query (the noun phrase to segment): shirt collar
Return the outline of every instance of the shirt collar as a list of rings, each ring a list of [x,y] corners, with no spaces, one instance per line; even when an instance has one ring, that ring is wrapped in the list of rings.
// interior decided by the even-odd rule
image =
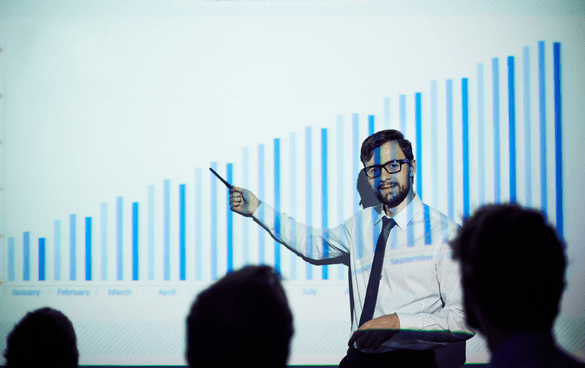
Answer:
[[[422,202],[419,196],[415,193],[413,200],[401,211],[393,217],[398,227],[404,230],[408,224],[415,216],[422,207]],[[383,204],[381,204],[375,207],[375,209],[379,216],[374,223],[376,225],[381,222],[384,217],[391,218],[387,216],[384,210]]]

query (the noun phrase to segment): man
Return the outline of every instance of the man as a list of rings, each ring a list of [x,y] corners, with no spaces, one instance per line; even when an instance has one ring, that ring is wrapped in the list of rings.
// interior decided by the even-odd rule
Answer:
[[[464,302],[468,324],[482,332],[486,336],[492,355],[490,366],[494,368],[531,367],[585,367],[570,358],[556,346],[551,331],[558,311],[560,299],[565,285],[564,278],[566,264],[563,245],[552,228],[541,213],[515,205],[489,205],[481,208],[465,222],[458,236],[452,242],[454,257],[461,265]]]
[[[285,368],[289,353],[289,346],[293,331],[293,319],[279,276],[271,266],[248,266],[237,271],[229,273],[206,290],[200,293],[193,305],[187,320],[187,349],[186,356],[190,367],[217,368],[229,367],[258,368]]]
[[[252,216],[280,242],[307,260],[349,259],[350,273],[350,297],[352,313],[352,335],[347,356],[340,362],[340,367],[412,367],[436,367],[434,348],[440,347],[443,342],[465,340],[473,335],[465,325],[462,307],[458,266],[449,257],[448,239],[456,233],[457,225],[439,212],[423,204],[412,188],[413,179],[417,169],[410,142],[397,130],[386,130],[373,134],[364,141],[361,150],[361,160],[364,165],[363,171],[381,204],[361,211],[334,229],[317,229],[298,223],[286,214],[277,212],[247,190],[235,187],[230,192],[230,209],[246,216]]]
[[[61,312],[51,308],[45,307],[26,314],[15,326],[8,336],[7,341],[7,347],[4,353],[6,360],[6,367],[14,368],[25,367],[54,367],[77,368],[79,355],[76,343],[76,335],[71,321]]]

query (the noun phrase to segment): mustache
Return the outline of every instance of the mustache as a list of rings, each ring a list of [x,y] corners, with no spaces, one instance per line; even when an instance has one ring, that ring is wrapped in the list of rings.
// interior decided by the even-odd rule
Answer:
[[[376,186],[377,189],[380,189],[386,187],[396,186],[400,186],[399,182],[395,181],[386,181],[388,182],[381,183]]]

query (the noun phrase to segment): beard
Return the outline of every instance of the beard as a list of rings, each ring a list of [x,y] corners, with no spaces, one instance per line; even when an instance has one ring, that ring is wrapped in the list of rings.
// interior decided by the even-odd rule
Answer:
[[[392,190],[384,195],[381,191],[381,185],[377,186],[375,191],[374,191],[377,198],[380,202],[389,207],[392,208],[397,206],[403,202],[409,193],[411,188],[411,181],[408,177],[404,185],[394,182],[390,182],[398,184],[394,188],[393,186]]]

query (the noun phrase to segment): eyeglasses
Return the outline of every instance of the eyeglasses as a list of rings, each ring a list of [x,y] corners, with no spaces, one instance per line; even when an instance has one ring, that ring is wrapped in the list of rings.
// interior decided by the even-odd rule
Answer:
[[[399,160],[393,160],[388,162],[383,165],[374,165],[364,168],[363,170],[365,174],[369,179],[373,179],[379,177],[382,172],[383,167],[387,173],[392,174],[399,173],[401,170],[402,164],[411,162],[407,158]]]

